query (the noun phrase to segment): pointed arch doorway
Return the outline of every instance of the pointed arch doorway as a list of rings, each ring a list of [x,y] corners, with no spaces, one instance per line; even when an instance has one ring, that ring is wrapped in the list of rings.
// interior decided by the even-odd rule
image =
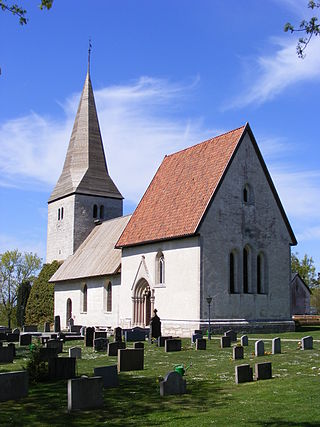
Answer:
[[[145,327],[149,325],[151,317],[151,314],[154,308],[154,290],[151,290],[147,280],[141,278],[136,285],[134,289],[132,300],[133,302],[133,326]]]

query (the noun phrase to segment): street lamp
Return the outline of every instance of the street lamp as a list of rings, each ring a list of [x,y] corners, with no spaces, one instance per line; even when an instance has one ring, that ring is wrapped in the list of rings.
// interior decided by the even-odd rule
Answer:
[[[208,340],[211,340],[211,331],[210,316],[210,305],[212,301],[212,297],[207,297],[206,299],[208,304],[209,318],[209,323],[208,336]]]

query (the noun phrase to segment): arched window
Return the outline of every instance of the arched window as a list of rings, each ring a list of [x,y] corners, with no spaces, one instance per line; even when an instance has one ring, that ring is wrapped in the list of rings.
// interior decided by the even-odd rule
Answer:
[[[60,207],[58,210],[58,222],[60,219]]]
[[[245,185],[243,188],[243,195],[242,193],[243,202],[246,204],[253,204],[254,202],[254,196],[252,188],[249,184],[245,184]]]
[[[165,261],[163,253],[160,250],[157,254],[156,259],[156,283],[159,284],[164,284],[165,282]]]
[[[243,189],[243,200],[246,204],[248,201],[248,191],[246,187]]]
[[[248,293],[249,289],[249,253],[248,248],[245,247],[243,250],[243,293]]]
[[[257,293],[260,294],[267,293],[267,276],[266,259],[264,254],[263,253],[259,253],[257,257],[257,265],[256,263],[257,271]]]
[[[100,219],[104,219],[104,207],[102,204],[100,207]]]
[[[64,215],[64,209],[62,206],[61,211],[61,221],[63,219]]]
[[[235,293],[235,257],[233,252],[231,252],[229,256],[229,288],[231,294]]]
[[[98,214],[98,208],[96,204],[94,204],[93,209],[93,218],[96,219]]]
[[[82,292],[83,293],[82,310],[83,312],[87,312],[87,286],[88,285],[84,284]]]
[[[112,286],[110,281],[107,286],[107,308],[106,306],[107,310],[105,311],[111,312],[112,310]]]

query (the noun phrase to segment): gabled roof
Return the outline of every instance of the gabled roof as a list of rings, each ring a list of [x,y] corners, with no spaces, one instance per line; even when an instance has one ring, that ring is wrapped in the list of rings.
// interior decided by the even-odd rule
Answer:
[[[200,224],[221,183],[244,136],[248,132],[265,174],[292,239],[292,244],[296,244],[296,240],[267,169],[250,128],[248,124],[186,149],[165,157],[134,213],[132,217],[117,243],[116,247],[132,246],[157,241],[189,236],[196,234]]]
[[[290,283],[290,286],[294,286],[292,285],[294,284],[296,280],[301,281],[299,282],[303,284],[301,285],[305,285],[304,286],[308,291],[311,295],[311,291],[309,287],[302,278],[299,273],[293,273],[293,276]]]
[[[73,255],[69,256],[52,277],[49,282],[55,282],[78,279],[96,276],[103,276],[118,273],[121,262],[121,249],[115,249],[116,243],[132,215],[128,215],[103,222],[95,227],[89,235],[76,251]]]
[[[66,196],[75,193],[79,193],[88,195],[118,198],[123,198],[108,173],[101,135],[90,76],[88,69],[85,81],[68,148],[66,157],[61,175],[49,199],[49,203]]]

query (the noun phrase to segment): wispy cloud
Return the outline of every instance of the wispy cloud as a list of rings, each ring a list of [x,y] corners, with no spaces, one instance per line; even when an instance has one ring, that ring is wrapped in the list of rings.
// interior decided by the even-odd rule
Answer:
[[[241,108],[252,104],[259,105],[273,99],[291,86],[306,81],[320,80],[320,75],[318,70],[320,69],[320,43],[316,37],[309,43],[307,55],[303,60],[297,57],[296,50],[297,38],[278,38],[272,40],[274,48],[274,53],[270,55],[261,56],[253,60],[248,58],[246,63],[248,76],[247,83],[240,94],[224,107],[225,110],[233,108]]]

